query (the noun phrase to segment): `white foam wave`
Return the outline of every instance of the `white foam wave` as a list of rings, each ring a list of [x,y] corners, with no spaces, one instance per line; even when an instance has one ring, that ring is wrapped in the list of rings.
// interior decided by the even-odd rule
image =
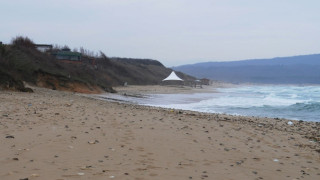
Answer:
[[[179,96],[171,96],[170,99],[165,99],[165,96],[162,97],[162,103],[164,101],[168,102],[164,104],[157,104],[157,106],[168,108],[180,109],[214,113],[222,113],[248,115],[256,115],[281,117],[281,116],[293,119],[300,118],[293,115],[297,113],[290,112],[289,107],[301,103],[307,103],[311,101],[316,102],[320,102],[320,87],[314,86],[306,87],[284,86],[276,86],[272,87],[268,86],[250,86],[252,87],[229,88],[223,89],[219,89],[220,93],[203,95],[200,99],[198,93],[190,96],[198,96],[198,100],[194,101],[197,97],[190,101],[181,102],[174,98],[179,98]],[[281,109],[286,109],[286,112],[281,112]],[[281,114],[273,114],[276,112]]]

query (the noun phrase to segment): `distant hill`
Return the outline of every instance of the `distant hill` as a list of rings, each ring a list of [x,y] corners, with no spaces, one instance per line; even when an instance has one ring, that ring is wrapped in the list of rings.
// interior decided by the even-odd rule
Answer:
[[[82,54],[81,61],[72,61],[68,62],[56,59],[50,52],[42,52],[36,49],[34,44],[30,39],[22,37],[17,37],[10,45],[0,45],[0,89],[9,89],[23,91],[30,91],[30,89],[24,87],[24,81],[34,85],[53,89],[89,93],[95,93],[103,91],[114,92],[112,87],[122,85],[126,82],[130,85],[148,85],[157,84],[171,73],[172,69],[167,68],[158,61],[154,60],[146,59],[118,58],[110,58],[101,53],[101,56],[91,56],[87,54]],[[73,54],[79,55],[81,53],[68,51],[63,53],[57,53],[61,56],[69,56]],[[188,79],[195,79],[192,77],[179,72],[177,73],[181,78]]]
[[[237,61],[225,62],[206,62],[175,67],[172,69],[186,73],[199,78],[206,78],[228,82],[235,83],[260,83],[283,84],[320,84],[320,54],[315,54],[311,55],[305,55],[289,57],[279,57],[271,59],[258,59]]]

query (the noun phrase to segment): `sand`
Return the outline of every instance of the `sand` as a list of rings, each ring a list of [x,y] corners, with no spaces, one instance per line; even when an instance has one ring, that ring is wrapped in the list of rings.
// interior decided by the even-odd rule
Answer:
[[[219,82],[214,82],[209,86],[204,85],[200,87],[199,84],[196,88],[188,86],[169,86],[155,85],[141,86],[137,85],[125,86],[114,87],[114,88],[118,93],[119,94],[132,94],[136,95],[147,94],[161,94],[182,93],[187,93],[185,94],[192,93],[207,93],[218,92],[214,89],[217,88],[240,87],[240,85],[231,84]]]
[[[293,125],[287,125],[288,120],[233,116],[201,113],[148,107],[104,101],[77,94],[50,90],[38,88],[34,88],[35,93],[27,93],[0,91],[0,180],[37,179],[64,180],[73,179],[120,179],[137,180],[160,179],[184,180],[195,179],[320,179],[320,169],[319,123],[303,122],[292,121]],[[146,89],[154,87],[143,87]]]

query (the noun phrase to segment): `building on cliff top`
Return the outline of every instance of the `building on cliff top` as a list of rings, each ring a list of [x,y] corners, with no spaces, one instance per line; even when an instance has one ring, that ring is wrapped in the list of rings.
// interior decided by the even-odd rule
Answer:
[[[75,52],[71,52],[69,48],[64,48],[60,50],[55,52],[52,52],[52,54],[56,59],[61,60],[72,61],[77,62],[81,62],[81,53]]]
[[[39,51],[43,52],[47,52],[52,50],[53,46],[48,44],[35,44],[35,48]]]

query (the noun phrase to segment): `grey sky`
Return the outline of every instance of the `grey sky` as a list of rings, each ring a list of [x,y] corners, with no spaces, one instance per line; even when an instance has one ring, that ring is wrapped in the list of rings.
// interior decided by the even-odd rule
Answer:
[[[0,0],[0,41],[7,43],[17,35],[27,36],[37,43],[45,43],[67,45],[72,48],[78,48],[82,46],[90,50],[97,51],[101,50],[109,56],[157,59],[167,66],[172,66],[207,61],[218,61],[273,57],[320,53],[320,0],[314,0]]]

